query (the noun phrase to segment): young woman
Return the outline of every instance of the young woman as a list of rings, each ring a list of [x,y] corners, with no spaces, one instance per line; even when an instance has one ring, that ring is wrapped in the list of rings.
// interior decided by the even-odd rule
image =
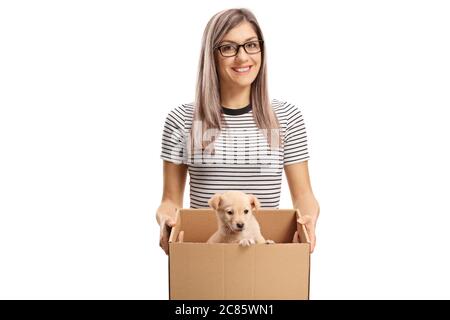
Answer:
[[[265,50],[263,34],[254,15],[248,9],[230,9],[215,14],[207,24],[203,36],[195,102],[181,105],[171,110],[166,118],[163,132],[161,157],[163,161],[163,192],[161,204],[157,210],[157,220],[160,225],[160,245],[167,254],[170,228],[174,226],[176,208],[182,208],[187,171],[190,176],[190,208],[209,207],[207,202],[214,194],[230,190],[238,190],[256,195],[263,207],[278,208],[279,202],[283,167],[286,175],[294,208],[299,208],[311,240],[311,253],[316,243],[315,228],[320,209],[311,187],[308,169],[309,159],[305,127],[300,109],[293,104],[268,97]]]

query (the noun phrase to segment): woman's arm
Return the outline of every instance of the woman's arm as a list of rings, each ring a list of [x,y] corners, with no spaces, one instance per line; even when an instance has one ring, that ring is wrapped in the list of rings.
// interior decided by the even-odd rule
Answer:
[[[320,212],[319,204],[314,195],[311,186],[308,168],[308,161],[303,161],[303,162],[291,164],[284,167],[286,176],[290,190],[292,202],[295,209],[299,209],[302,217],[300,223],[305,224],[307,230],[311,241],[311,253],[313,252],[316,244],[316,237],[315,232],[317,220]]]
[[[175,225],[175,218],[176,208],[183,208],[183,198],[187,173],[187,164],[176,164],[163,160],[163,193],[161,203],[156,213],[156,219],[160,226],[160,246],[168,255],[168,240],[171,228]]]

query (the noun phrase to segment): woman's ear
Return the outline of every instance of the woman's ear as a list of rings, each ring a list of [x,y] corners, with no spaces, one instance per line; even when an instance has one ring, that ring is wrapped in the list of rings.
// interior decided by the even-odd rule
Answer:
[[[210,207],[216,210],[218,209],[220,204],[221,198],[221,194],[217,193],[207,201]]]
[[[252,204],[252,209],[255,210],[259,210],[260,208],[260,203],[256,196],[255,196],[252,194],[248,194],[248,196],[250,200],[251,206]]]

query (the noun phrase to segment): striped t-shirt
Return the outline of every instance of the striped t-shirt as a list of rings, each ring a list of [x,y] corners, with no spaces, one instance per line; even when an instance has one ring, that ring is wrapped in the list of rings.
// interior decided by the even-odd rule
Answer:
[[[309,160],[306,130],[301,110],[293,104],[272,99],[272,107],[278,119],[283,143],[275,150],[271,150],[265,134],[257,126],[254,120],[251,105],[238,109],[231,109],[222,107],[223,119],[225,127],[216,138],[214,144],[215,154],[193,159],[187,153],[194,109],[194,103],[180,105],[169,112],[165,120],[162,137],[161,159],[178,164],[187,164],[190,178],[190,208],[196,208],[209,207],[208,200],[216,193],[220,193],[230,190],[237,190],[253,194],[257,197],[264,208],[278,208],[279,204],[281,187],[283,166]]]

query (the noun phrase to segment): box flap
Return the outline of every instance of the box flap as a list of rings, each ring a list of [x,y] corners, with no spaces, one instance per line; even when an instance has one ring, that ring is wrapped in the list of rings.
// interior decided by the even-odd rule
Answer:
[[[291,243],[294,234],[296,230],[296,220],[295,211],[292,209],[281,209],[277,210],[271,209],[261,209],[255,212],[255,216],[260,226],[261,232],[264,238],[267,239],[273,240],[277,243]]]
[[[306,229],[305,225],[301,224],[297,221],[296,220],[298,234],[300,239],[299,239],[301,243],[306,243],[311,244],[310,239]],[[296,214],[297,220],[300,216],[300,212],[297,208],[296,210]]]
[[[171,231],[169,237],[169,241],[168,239],[169,244],[176,241],[178,237],[178,234],[181,229],[181,224],[182,226],[181,219],[180,211],[177,207],[176,211],[175,216],[176,225],[175,226],[171,228]],[[170,245],[169,246],[170,248]]]
[[[216,231],[218,227],[216,215],[213,209],[180,209],[180,227],[184,232],[184,242],[193,242],[206,243],[210,236]]]

